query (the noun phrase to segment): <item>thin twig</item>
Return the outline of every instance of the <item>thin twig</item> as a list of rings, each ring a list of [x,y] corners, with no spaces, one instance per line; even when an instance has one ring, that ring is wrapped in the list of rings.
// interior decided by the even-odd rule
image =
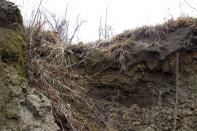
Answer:
[[[176,94],[175,109],[174,120],[174,124],[173,131],[176,131],[177,123],[177,118],[178,110],[178,106],[179,102],[178,104],[179,96],[179,53],[177,53],[176,56]]]
[[[161,89],[159,92],[159,104],[158,102],[159,106],[159,131],[161,131],[162,128],[161,123],[161,109],[162,111],[161,107],[161,103],[162,99],[161,101],[162,97],[161,99],[162,93]]]

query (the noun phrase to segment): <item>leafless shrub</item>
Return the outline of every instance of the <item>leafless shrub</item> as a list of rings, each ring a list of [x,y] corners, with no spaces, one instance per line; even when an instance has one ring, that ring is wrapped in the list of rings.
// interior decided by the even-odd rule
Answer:
[[[56,32],[58,34],[60,41],[62,41],[67,44],[71,44],[73,41],[77,34],[77,32],[79,32],[81,27],[86,21],[81,19],[80,16],[81,15],[78,15],[75,21],[75,24],[72,28],[70,25],[70,19],[69,21],[67,14],[68,16],[68,4],[66,7],[66,10],[64,14],[64,17],[60,18],[56,16],[56,14],[48,12],[48,14],[45,14],[45,18],[47,19],[47,23],[52,32]]]
[[[43,15],[41,7],[42,5],[42,0],[40,0],[38,7],[34,10],[32,10],[31,18],[30,18],[26,24],[26,29],[27,35],[29,39],[29,44],[32,44],[33,42],[33,38],[34,40],[37,36],[38,38],[39,33],[43,31],[43,28],[47,21],[46,20]]]
[[[32,40],[36,37],[37,39],[40,33],[40,37],[44,37],[45,32],[52,32],[52,34],[56,34],[55,37],[57,37],[57,43],[71,44],[75,38],[77,34],[77,32],[79,32],[81,27],[86,21],[81,19],[78,15],[73,26],[71,26],[70,21],[68,18],[68,5],[66,6],[66,10],[64,14],[64,17],[57,17],[57,15],[48,11],[42,5],[42,0],[41,0],[37,9],[32,11],[32,15],[29,21],[28,20],[27,31],[28,35],[31,41],[34,41]],[[29,42],[32,43],[34,42]],[[52,35],[51,37],[53,37]]]

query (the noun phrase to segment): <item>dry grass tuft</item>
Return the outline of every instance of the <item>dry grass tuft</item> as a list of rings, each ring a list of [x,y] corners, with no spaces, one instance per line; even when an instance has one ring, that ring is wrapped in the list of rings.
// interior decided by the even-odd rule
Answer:
[[[73,109],[72,104],[82,103],[86,105],[93,113],[95,115],[99,118],[101,118],[95,110],[85,99],[85,95],[86,91],[85,84],[83,84],[84,78],[80,73],[75,71],[73,68],[76,64],[85,61],[87,53],[91,52],[92,50],[88,45],[82,44],[74,45],[70,45],[62,43],[54,44],[52,41],[46,40],[46,37],[42,37],[43,40],[36,41],[38,40],[33,41],[34,43],[38,42],[37,46],[29,46],[28,50],[26,54],[26,63],[27,61],[26,69],[26,73],[29,79],[30,85],[34,88],[38,89],[51,99],[54,108],[53,112],[56,118],[56,120],[60,126],[61,130],[67,129],[68,128],[75,131],[82,130],[87,126],[84,125],[84,121],[80,121],[76,118],[75,114],[75,110]],[[82,60],[79,62],[77,58]]]
[[[117,62],[119,64],[121,72],[122,71],[126,71],[127,69],[127,68],[125,64],[127,59],[129,55],[129,53],[128,49],[130,48],[128,43],[124,43],[126,44],[118,44],[110,46],[107,50],[106,55],[106,59],[111,62],[115,62],[115,63]]]

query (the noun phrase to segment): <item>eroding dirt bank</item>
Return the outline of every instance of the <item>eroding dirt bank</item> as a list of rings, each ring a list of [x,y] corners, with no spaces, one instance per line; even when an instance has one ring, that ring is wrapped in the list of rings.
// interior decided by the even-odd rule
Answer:
[[[69,129],[96,131],[160,131],[171,131],[174,127],[173,123],[174,119],[175,109],[176,84],[178,83],[179,87],[178,110],[176,131],[195,131],[197,128],[197,63],[197,31],[196,24],[197,20],[193,18],[181,18],[177,20],[171,20],[162,25],[151,27],[143,27],[133,31],[128,31],[121,34],[110,40],[97,42],[92,44],[81,44],[65,46],[58,46],[51,42],[44,40],[40,40],[36,47],[31,48],[30,70],[28,73],[31,79],[32,86],[39,86],[39,89],[44,90],[45,94],[51,98],[54,103],[56,103],[57,118],[60,118],[58,122],[61,128]],[[178,75],[176,74],[177,66],[179,67]],[[63,104],[65,110],[61,110]],[[62,126],[62,121],[66,122]],[[176,81],[177,76],[179,81]],[[177,60],[177,53],[179,55]]]

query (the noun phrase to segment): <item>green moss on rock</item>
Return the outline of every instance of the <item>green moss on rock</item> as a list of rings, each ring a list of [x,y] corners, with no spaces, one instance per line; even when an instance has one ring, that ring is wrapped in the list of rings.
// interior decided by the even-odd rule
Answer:
[[[54,131],[58,129],[51,111],[51,104],[49,100],[44,96],[40,93],[33,90],[28,87],[26,78],[24,76],[24,71],[23,67],[24,61],[24,50],[27,42],[24,34],[23,27],[22,17],[18,8],[12,3],[8,2],[4,0],[0,0],[0,131],[14,130],[18,131],[22,131],[22,130],[26,131],[45,130],[50,130]],[[35,96],[38,100],[28,100],[29,96]],[[36,108],[32,108],[32,104],[34,107],[36,104]]]
[[[14,62],[20,65],[22,65],[23,61],[23,56],[25,44],[26,42],[24,38],[24,34],[19,31],[16,31],[11,29],[1,28],[0,26],[0,46],[0,56],[2,61],[6,63],[14,63]]]
[[[9,124],[11,124],[7,121],[10,119],[15,119],[19,118],[17,116],[19,112],[19,102],[16,97],[13,96],[15,88],[19,88],[20,84],[24,81],[23,75],[23,71],[22,67],[23,63],[23,56],[25,44],[26,42],[24,37],[24,33],[21,32],[21,30],[15,30],[7,28],[4,28],[0,27],[0,77],[0,119],[0,129],[7,126]]]
[[[13,66],[11,69],[9,66],[2,62],[0,62],[0,96],[0,129],[2,129],[2,127],[7,125],[8,124],[8,119],[17,119],[17,115],[19,111],[19,104],[16,98],[14,96],[13,98],[14,91],[13,93],[13,88],[16,88],[16,86],[20,86],[16,84],[21,82],[21,80],[16,70],[14,73],[10,70],[14,70]],[[13,78],[9,77],[9,74],[11,76],[17,76]],[[12,82],[10,81],[16,81],[14,82],[10,83]]]

